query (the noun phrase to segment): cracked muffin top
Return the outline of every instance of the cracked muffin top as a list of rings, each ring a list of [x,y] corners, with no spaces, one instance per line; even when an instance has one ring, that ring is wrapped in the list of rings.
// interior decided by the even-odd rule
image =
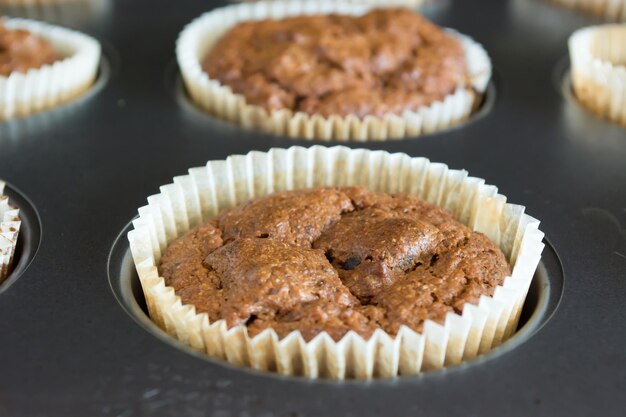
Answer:
[[[394,336],[403,324],[419,332],[427,319],[443,323],[448,312],[460,313],[465,303],[477,303],[481,295],[491,296],[496,288],[511,271],[503,254],[485,235],[471,230],[457,221],[445,210],[409,195],[372,192],[360,187],[343,188],[317,188],[283,192],[263,197],[228,210],[171,242],[161,258],[159,272],[185,303],[195,305],[197,313],[207,312],[211,321],[226,320],[228,326],[246,325],[251,336],[271,327],[281,338],[298,329],[307,341],[325,331],[336,341],[352,330],[367,339],[377,327]]]
[[[248,104],[261,106],[269,111],[283,109],[328,117],[334,115],[364,117],[368,115],[381,116],[388,113],[399,114],[406,110],[415,111],[453,93],[459,87],[466,86],[468,77],[463,47],[457,39],[413,11],[400,8],[373,9],[363,16],[329,15],[298,16],[275,20],[250,21],[239,23],[226,32],[208,52],[202,62],[203,69],[210,77],[231,88],[233,92],[244,96]]]
[[[13,72],[20,72],[24,73],[31,69],[39,68],[45,65],[51,64],[63,58],[56,53],[51,43],[44,39],[26,30],[20,29],[7,29],[0,19],[0,76],[8,76]]]

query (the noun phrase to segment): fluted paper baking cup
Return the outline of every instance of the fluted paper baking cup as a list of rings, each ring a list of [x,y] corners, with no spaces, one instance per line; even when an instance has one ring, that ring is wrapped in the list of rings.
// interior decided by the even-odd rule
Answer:
[[[485,50],[470,38],[451,30],[451,34],[459,39],[464,49],[470,78],[470,85],[458,87],[454,93],[417,111],[405,111],[399,115],[390,113],[381,117],[367,116],[362,119],[354,115],[344,117],[315,115],[284,109],[269,112],[261,106],[247,104],[244,96],[233,92],[230,88],[211,78],[201,67],[203,57],[226,31],[239,22],[271,18],[275,19],[301,15],[314,15],[334,13],[349,15],[361,15],[376,6],[337,1],[299,0],[295,1],[278,1],[233,5],[213,10],[201,16],[186,26],[179,36],[176,49],[177,59],[185,86],[191,98],[199,107],[221,118],[244,127],[278,135],[318,140],[357,141],[397,139],[434,132],[450,127],[466,119],[478,105],[491,77],[491,62]]]
[[[6,279],[10,270],[14,256],[21,223],[19,217],[19,209],[10,205],[8,197],[4,195],[5,182],[0,181],[0,283]]]
[[[488,351],[508,338],[515,330],[526,295],[541,255],[543,233],[538,230],[539,221],[525,214],[524,207],[506,203],[506,197],[498,194],[495,186],[485,185],[484,180],[468,176],[466,171],[449,169],[446,165],[398,153],[341,147],[314,146],[310,148],[296,147],[232,156],[224,160],[207,162],[206,166],[190,169],[188,175],[176,177],[172,184],[161,187],[161,192],[148,198],[148,205],[141,208],[128,236],[134,261],[152,319],[169,334],[199,351],[235,364],[290,375],[301,375],[312,378],[325,377],[334,379],[387,377],[412,374],[456,364]],[[513,271],[495,291],[493,297],[482,296],[478,304],[465,304],[462,314],[448,313],[443,324],[427,320],[420,334],[403,325],[395,337],[379,329],[367,340],[351,331],[336,343],[325,331],[307,343],[297,330],[282,339],[270,328],[251,338],[244,325],[228,328],[224,320],[212,321],[206,313],[197,314],[193,305],[183,305],[172,287],[166,286],[157,269],[162,253],[172,240],[225,209],[274,192],[321,186],[347,186],[360,185],[371,190],[415,195],[450,211],[457,220],[487,235],[503,251]]]
[[[612,21],[626,21],[626,0],[551,0],[560,5],[599,16]]]
[[[571,64],[571,76],[574,92],[578,100],[586,107],[597,115],[626,127],[626,24],[612,24],[610,25],[592,26],[577,31],[569,38],[569,48]]]
[[[78,32],[40,22],[24,19],[11,18],[3,20],[7,29],[26,29],[49,41],[57,52],[65,58],[52,64],[29,70],[25,73],[15,71],[8,76],[0,76],[0,119],[5,119],[24,116],[47,109],[69,101],[85,92],[93,83],[96,78],[100,56],[100,45],[95,39]]]

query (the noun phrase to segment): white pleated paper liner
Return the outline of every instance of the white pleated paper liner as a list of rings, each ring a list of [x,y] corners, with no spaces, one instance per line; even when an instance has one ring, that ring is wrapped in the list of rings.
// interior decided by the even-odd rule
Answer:
[[[148,198],[148,205],[141,208],[128,237],[133,258],[143,289],[151,318],[169,334],[199,351],[234,364],[291,375],[301,375],[312,378],[325,377],[334,379],[387,377],[412,374],[456,364],[473,358],[502,343],[515,331],[526,295],[541,255],[543,233],[538,230],[539,221],[525,214],[524,207],[506,203],[506,197],[498,194],[495,186],[485,185],[484,180],[468,176],[466,171],[449,169],[446,165],[402,154],[341,147],[314,146],[310,148],[296,147],[237,155],[189,170],[189,175],[174,178],[174,183],[161,187],[161,192]],[[270,329],[249,338],[246,326],[227,327],[223,320],[212,322],[206,313],[196,314],[194,306],[182,304],[172,287],[167,287],[157,268],[162,252],[172,240],[225,209],[274,192],[320,186],[346,186],[361,185],[376,191],[411,194],[448,209],[460,222],[485,234],[502,249],[512,267],[512,273],[495,291],[493,297],[482,296],[478,305],[466,304],[461,315],[449,312],[443,324],[427,320],[421,334],[403,326],[395,338],[379,329],[367,341],[352,331],[336,343],[325,331],[307,343],[297,331],[281,339]]]
[[[191,98],[199,107],[220,118],[244,127],[274,134],[307,139],[346,141],[388,140],[420,135],[445,129],[466,120],[479,103],[491,77],[491,62],[483,47],[468,37],[453,31],[449,32],[461,41],[465,52],[471,85],[459,86],[455,92],[444,99],[422,108],[418,111],[405,111],[400,115],[390,113],[382,117],[368,116],[361,119],[353,115],[347,117],[314,115],[285,109],[269,112],[261,106],[247,104],[243,95],[233,93],[230,88],[211,78],[202,69],[201,62],[207,52],[226,31],[236,24],[243,21],[304,15],[328,14],[361,15],[376,6],[372,4],[358,4],[354,2],[310,0],[294,0],[290,1],[272,1],[233,5],[216,9],[204,14],[185,27],[177,39],[176,55],[184,83]]]
[[[14,18],[7,18],[3,20],[7,29],[24,29],[32,32],[52,43],[55,50],[65,58],[52,64],[29,70],[27,73],[13,72],[8,77],[0,76],[0,120],[24,116],[54,107],[60,104],[67,102],[87,91],[96,79],[100,57],[100,45],[95,39],[75,31],[31,20]]]
[[[5,183],[0,180],[0,284],[6,279],[10,271],[14,256],[21,224],[19,216],[19,209],[9,204],[9,199],[4,194]]]
[[[560,5],[602,17],[607,20],[614,21],[626,21],[626,0],[550,0]]]
[[[586,107],[597,115],[626,127],[626,24],[611,24],[609,25],[593,26],[578,30],[569,38],[569,49],[571,65],[571,75],[574,92],[578,100]]]

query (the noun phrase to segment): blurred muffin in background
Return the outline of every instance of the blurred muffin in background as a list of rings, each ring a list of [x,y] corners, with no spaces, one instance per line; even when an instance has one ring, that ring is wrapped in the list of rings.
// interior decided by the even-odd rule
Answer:
[[[620,125],[626,128],[626,24],[609,24],[587,27],[574,32],[569,40],[569,50],[570,54],[572,83],[575,96],[585,107],[597,115]]]
[[[314,1],[276,1],[263,4],[230,6],[206,13],[185,28],[178,40],[177,57],[188,92],[199,106],[219,117],[252,129],[293,137],[328,140],[382,140],[415,136],[444,129],[466,119],[480,102],[491,75],[491,63],[484,49],[470,38],[453,31],[443,29],[407,8],[374,8],[354,3]]]
[[[90,88],[97,76],[100,57],[100,45],[95,39],[78,32],[36,21],[13,18],[6,18],[0,25],[0,120],[24,116],[54,107],[81,95]]]
[[[10,76],[14,72],[26,73],[28,70],[40,68],[45,65],[50,65],[64,58],[55,51],[51,43],[37,35],[25,29],[8,29],[5,25],[3,21],[0,21],[0,75],[6,77]]]

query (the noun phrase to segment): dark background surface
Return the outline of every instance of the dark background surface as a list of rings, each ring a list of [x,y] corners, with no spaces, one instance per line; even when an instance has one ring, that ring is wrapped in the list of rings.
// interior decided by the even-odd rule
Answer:
[[[236,153],[309,143],[244,131],[210,117],[182,103],[175,87],[174,42],[183,25],[214,5],[210,1],[127,0],[107,3],[82,15],[61,10],[44,17],[91,34],[103,43],[111,74],[102,88],[70,105],[26,119],[0,123],[0,177],[27,194],[37,208],[42,222],[42,244],[30,267],[0,295],[0,416],[115,416],[150,415],[272,416],[369,415],[400,416],[556,416],[625,415],[626,403],[626,130],[588,114],[560,90],[569,33],[595,20],[534,0],[443,0],[427,14],[438,23],[470,35],[485,46],[493,60],[497,97],[490,114],[460,129],[394,143],[357,145],[424,156],[486,179],[512,202],[526,205],[528,213],[542,221],[542,228],[562,259],[565,287],[559,308],[543,328],[521,346],[483,363],[413,378],[367,383],[331,383],[281,378],[244,371],[189,355],[152,335],[127,315],[112,293],[107,276],[107,259],[115,238],[151,194],[189,168]]]

